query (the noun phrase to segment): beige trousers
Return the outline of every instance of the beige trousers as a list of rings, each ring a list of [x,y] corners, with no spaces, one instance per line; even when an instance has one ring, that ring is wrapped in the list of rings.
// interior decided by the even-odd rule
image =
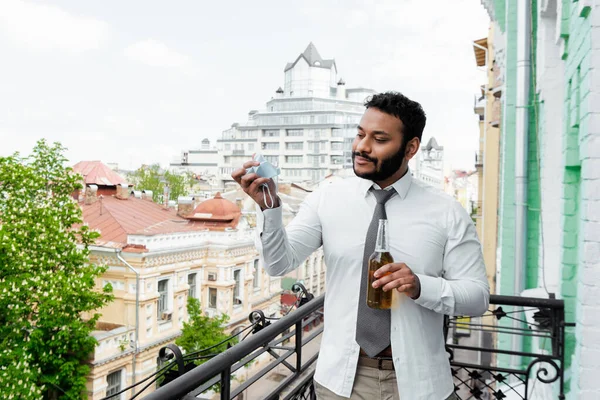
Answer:
[[[391,370],[380,370],[376,368],[362,366],[358,366],[353,388],[350,400],[399,400],[395,371]],[[317,400],[347,400],[347,398],[339,396],[333,392],[314,381]],[[446,398],[449,400],[459,399],[455,393]]]

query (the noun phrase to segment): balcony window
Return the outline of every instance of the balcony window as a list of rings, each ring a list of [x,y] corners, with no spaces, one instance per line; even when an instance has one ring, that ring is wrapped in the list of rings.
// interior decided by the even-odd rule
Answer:
[[[290,142],[286,143],[286,149],[289,150],[303,150],[304,146],[304,143],[302,142]]]
[[[169,319],[165,315],[169,310],[168,306],[169,306],[168,302],[169,290],[169,279],[165,279],[158,282],[158,289],[159,295],[157,311],[157,319],[160,320]]]
[[[189,298],[196,298],[197,296],[197,285],[196,283],[197,279],[197,275],[196,273],[192,273],[188,275],[188,283],[189,287],[188,294]]]
[[[301,164],[303,161],[303,156],[286,156],[285,159],[286,163],[293,164]]]
[[[235,270],[234,273],[234,278],[235,284],[233,292],[233,304],[236,305],[240,305],[242,304],[241,293],[241,270]]]
[[[276,166],[279,164],[279,156],[274,156],[266,155],[268,156],[264,156],[265,160],[270,163]]]
[[[122,382],[122,371],[118,370],[111,373],[107,375],[107,381],[106,396],[113,396],[122,390],[121,384]],[[115,396],[114,399],[118,399],[122,397],[119,396]]]
[[[209,288],[208,297],[208,307],[212,309],[216,309],[217,307],[217,289],[215,288]]]
[[[334,151],[342,151],[343,149],[343,143],[341,142],[332,142],[331,145],[331,150]]]
[[[259,260],[254,260],[254,270],[253,287],[254,289],[258,289],[260,286],[260,277],[259,264]]]
[[[264,130],[263,133],[263,137],[279,137],[280,135],[280,134],[279,130]]]
[[[291,136],[296,137],[305,135],[303,129],[289,129],[287,130],[286,131],[286,136]]]
[[[279,143],[262,143],[262,149],[265,150],[279,150]]]

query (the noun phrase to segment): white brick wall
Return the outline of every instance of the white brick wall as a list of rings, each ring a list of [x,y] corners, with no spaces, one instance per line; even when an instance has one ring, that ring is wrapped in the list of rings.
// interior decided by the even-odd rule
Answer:
[[[600,329],[600,141],[600,114],[594,113],[587,119],[580,146],[582,187],[581,216],[581,228],[583,243],[581,250],[578,274],[578,302],[576,311],[577,319],[576,337],[577,345],[576,356],[572,368],[573,380],[572,387],[577,390],[578,399],[600,399]],[[592,51],[591,58],[594,68],[600,67],[600,8],[594,8],[589,18],[592,18]],[[592,111],[597,111],[600,107],[600,75],[594,70],[590,87],[591,91],[586,109]]]
[[[565,85],[564,70],[564,63],[560,57],[558,46],[555,42],[555,18],[544,18],[540,16],[539,20],[537,72],[537,86],[540,92],[540,100],[544,102],[543,113],[540,117],[539,127],[541,132],[540,139],[541,185],[543,236],[543,252],[540,251],[540,266],[545,268],[546,285],[551,292],[557,292],[560,278],[562,235],[561,222],[561,211],[562,185],[560,184],[564,166],[556,160],[562,160],[563,108],[563,94]],[[539,287],[543,287],[543,274],[539,273]]]

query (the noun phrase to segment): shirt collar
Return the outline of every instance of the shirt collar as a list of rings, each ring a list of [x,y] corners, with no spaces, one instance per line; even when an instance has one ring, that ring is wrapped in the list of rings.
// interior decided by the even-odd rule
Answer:
[[[391,185],[396,191],[400,198],[403,199],[407,196],[409,190],[412,182],[412,174],[409,168],[404,176]],[[361,178],[359,178],[359,191],[365,198],[371,188],[376,185],[373,181]]]

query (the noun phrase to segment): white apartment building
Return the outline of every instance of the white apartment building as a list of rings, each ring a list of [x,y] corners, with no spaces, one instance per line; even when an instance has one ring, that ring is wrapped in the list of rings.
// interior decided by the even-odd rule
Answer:
[[[439,190],[444,190],[444,147],[439,145],[434,137],[429,139],[426,145],[422,145],[418,153],[409,162],[409,167],[414,177]]]
[[[264,110],[253,110],[249,112],[248,120],[241,124],[233,124],[231,128],[223,132],[216,145],[219,150],[219,176],[225,187],[233,183],[231,173],[255,153],[260,152],[267,160],[281,167],[280,180],[295,183],[307,181],[317,182],[331,174],[338,174],[343,168],[351,168],[351,143],[355,134],[356,127],[364,111],[363,101],[376,91],[362,88],[346,88],[345,82],[338,78],[337,65],[333,59],[323,59],[311,42],[304,52],[299,55],[294,62],[288,63],[284,70],[284,88],[278,88],[273,98],[267,102]]]
[[[210,140],[206,138],[202,140],[200,148],[187,150],[182,151],[180,158],[171,162],[169,167],[175,172],[184,172],[188,171],[198,176],[205,178],[209,178],[217,176],[218,172],[218,165],[219,155],[216,147],[211,147]]]

